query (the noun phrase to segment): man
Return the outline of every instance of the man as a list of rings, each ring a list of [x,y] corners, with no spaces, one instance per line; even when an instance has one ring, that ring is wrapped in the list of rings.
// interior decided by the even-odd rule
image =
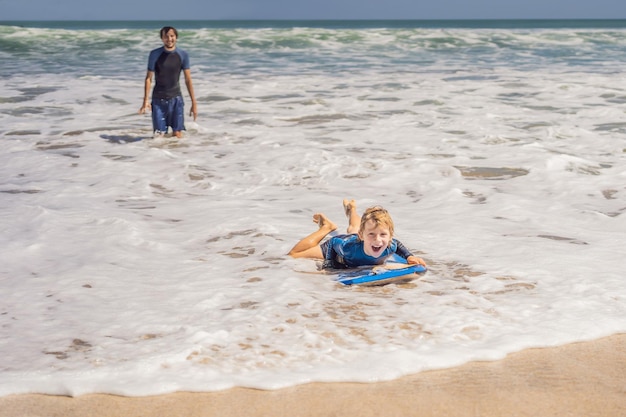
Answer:
[[[145,78],[144,101],[138,113],[143,115],[148,109],[152,111],[153,132],[157,135],[163,135],[168,132],[168,127],[171,127],[173,135],[178,138],[182,138],[182,132],[185,128],[184,123],[184,103],[179,82],[181,70],[183,72],[187,89],[191,100],[191,108],[190,113],[195,121],[197,117],[197,106],[191,76],[189,56],[184,50],[176,47],[178,35],[177,30],[173,27],[167,26],[159,30],[163,46],[159,48],[152,50],[149,56],[147,73]],[[149,99],[153,76],[155,80],[155,85],[152,94],[152,100]]]

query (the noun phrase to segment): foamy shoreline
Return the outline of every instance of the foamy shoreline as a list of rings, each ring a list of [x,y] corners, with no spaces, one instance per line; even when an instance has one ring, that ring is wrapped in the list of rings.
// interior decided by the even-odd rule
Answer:
[[[0,156],[2,306],[0,310],[0,397],[31,392],[76,396],[103,392],[126,396],[155,396],[175,392],[213,392],[237,386],[274,390],[315,381],[383,381],[476,361],[492,361],[531,347],[557,346],[626,332],[626,286],[622,244],[626,227],[626,177],[623,72],[626,50],[625,30],[531,29],[400,29],[268,28],[264,30],[181,29],[180,47],[190,52],[200,114],[194,123],[189,117],[184,141],[152,137],[150,115],[138,115],[148,52],[161,44],[157,31],[128,22],[124,31],[124,53],[120,53],[120,31],[4,28],[0,49],[8,53],[0,72],[6,81],[0,87],[0,137],[5,140]],[[285,256],[294,243],[314,230],[313,213],[323,212],[345,232],[344,198],[356,199],[359,210],[382,204],[393,216],[397,238],[429,264],[428,274],[413,283],[373,288],[344,287],[318,272],[315,262]]]
[[[237,417],[276,416],[304,417],[333,415],[339,412],[343,415],[374,416],[432,416],[453,415],[458,417],[469,416],[558,416],[562,415],[597,416],[617,416],[626,414],[626,334],[619,334],[594,341],[576,343],[552,348],[530,349],[515,353],[500,361],[488,362],[474,362],[450,369],[424,372],[393,381],[369,384],[345,383],[314,383],[273,391],[238,388],[212,393],[178,393],[160,396],[132,398],[98,394],[81,396],[75,398],[34,394],[0,397],[0,417],[61,416],[80,416],[95,415],[102,417],[135,416],[163,416],[168,415]]]

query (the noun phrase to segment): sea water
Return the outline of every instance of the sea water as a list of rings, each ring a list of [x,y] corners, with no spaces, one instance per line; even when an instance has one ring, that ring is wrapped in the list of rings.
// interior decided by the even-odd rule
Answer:
[[[624,250],[626,242],[626,22],[591,25],[495,25],[483,27],[385,23],[233,24],[179,22],[179,47],[189,51],[199,114],[195,122],[188,115],[185,139],[153,138],[149,115],[139,115],[148,52],[161,45],[156,22],[119,22],[110,26],[89,22],[66,24],[0,25],[0,395],[31,392],[70,395],[99,392],[135,396],[182,391],[216,391],[236,386],[274,389],[315,381],[382,381],[425,370],[447,368],[475,360],[495,360],[525,348],[553,346],[626,332],[626,289]],[[429,264],[429,273],[413,283],[369,288],[343,287],[318,270],[316,261],[289,258],[286,253],[301,238],[316,229],[311,215],[322,211],[344,231],[343,198],[355,199],[359,209],[383,204],[394,217],[397,238]],[[187,110],[191,102],[182,84]]]

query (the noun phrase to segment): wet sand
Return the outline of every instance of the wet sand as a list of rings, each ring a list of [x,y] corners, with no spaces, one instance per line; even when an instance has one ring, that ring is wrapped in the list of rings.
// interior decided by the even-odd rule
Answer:
[[[274,417],[343,416],[358,417],[381,416],[387,417],[402,416],[464,417],[468,416],[547,417],[551,416],[612,417],[626,416],[626,333],[589,342],[576,343],[554,348],[531,349],[512,354],[503,360],[491,362],[474,362],[450,369],[424,372],[392,381],[368,384],[348,383],[314,383],[273,391],[237,388],[216,393],[178,393],[159,396],[132,398],[107,395],[86,395],[74,398],[31,394],[0,397],[0,417],[54,417],[58,416],[131,417],[185,416],[190,417]]]

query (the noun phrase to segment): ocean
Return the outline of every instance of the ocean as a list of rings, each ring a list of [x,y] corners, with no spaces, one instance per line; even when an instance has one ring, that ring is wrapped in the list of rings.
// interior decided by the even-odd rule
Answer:
[[[237,387],[275,389],[316,381],[380,382],[427,370],[449,368],[474,360],[496,360],[521,349],[554,346],[626,332],[626,287],[624,255],[626,229],[626,20],[604,21],[523,21],[3,22],[0,35],[0,394],[37,393],[68,395],[99,393],[139,396],[185,391],[214,391]],[[373,205],[386,206],[395,221],[396,237],[429,264],[429,273],[412,283],[369,288],[340,286],[312,260],[291,259],[285,254],[301,238],[316,229],[311,216],[322,211],[345,231],[344,198],[355,199],[360,210]],[[185,139],[152,138],[150,115],[139,115],[148,53],[161,45],[158,30],[167,23],[179,27],[179,47],[189,52],[199,115],[195,122],[187,115]]]

